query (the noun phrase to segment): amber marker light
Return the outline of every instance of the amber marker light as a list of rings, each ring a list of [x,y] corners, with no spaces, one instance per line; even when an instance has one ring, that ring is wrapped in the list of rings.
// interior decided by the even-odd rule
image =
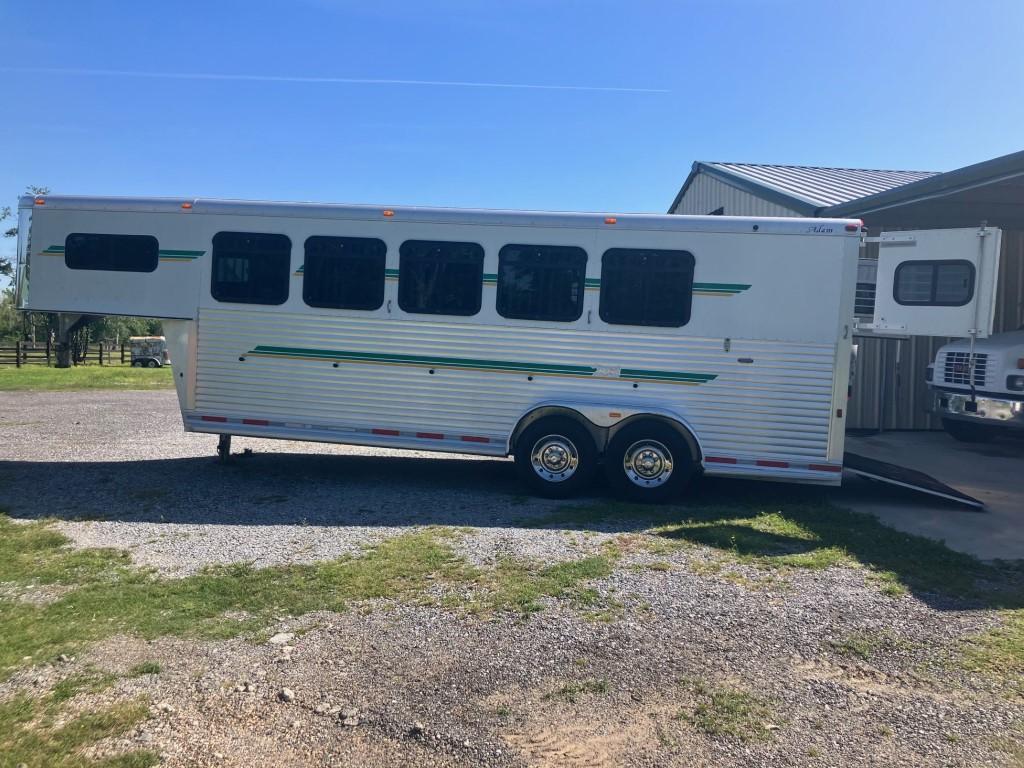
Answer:
[[[42,197],[38,197],[34,199],[34,204],[37,205],[45,205],[45,199],[41,198]]]
[[[388,217],[393,217],[394,215],[394,211],[389,209],[387,209],[383,211],[383,216]]]
[[[613,225],[617,223],[617,219],[614,217],[607,217],[604,219],[604,223],[608,225]]]
[[[193,205],[191,202],[184,202],[180,205],[182,209],[187,210],[192,209]]]

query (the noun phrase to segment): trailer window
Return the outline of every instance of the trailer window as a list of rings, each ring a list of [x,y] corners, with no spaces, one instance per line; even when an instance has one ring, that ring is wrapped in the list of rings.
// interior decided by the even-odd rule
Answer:
[[[580,247],[564,246],[506,245],[499,252],[496,307],[499,314],[504,318],[569,322],[577,320],[582,314],[587,253]]]
[[[217,301],[239,303],[278,305],[287,301],[290,270],[291,242],[288,236],[277,234],[234,232],[219,232],[213,238],[211,294]]]
[[[893,286],[893,298],[898,304],[913,306],[963,306],[971,301],[974,291],[975,267],[971,262],[964,260],[931,260],[927,261],[904,261],[896,267]]]
[[[159,257],[159,245],[156,237],[145,235],[134,235],[75,233],[67,236],[64,249],[65,264],[69,269],[133,272],[152,272],[157,268]]]
[[[690,319],[694,267],[695,261],[693,255],[687,251],[671,250],[614,248],[605,252],[602,261],[599,315],[603,321],[610,324],[671,327],[684,326]]]
[[[373,238],[313,236],[306,239],[303,269],[303,297],[306,304],[314,307],[365,310],[379,309],[384,302],[386,245],[382,240]]]
[[[484,250],[476,243],[409,240],[401,245],[398,301],[401,309],[409,313],[438,314],[470,316],[479,313],[481,302]]]

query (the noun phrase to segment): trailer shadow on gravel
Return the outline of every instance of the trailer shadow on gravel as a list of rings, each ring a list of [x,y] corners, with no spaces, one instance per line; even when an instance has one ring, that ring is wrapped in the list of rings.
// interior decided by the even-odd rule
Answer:
[[[667,547],[706,545],[732,563],[772,569],[817,569],[857,562],[866,568],[896,594],[906,589],[937,609],[1024,608],[1024,566],[1006,563],[987,564],[933,540],[907,534],[881,524],[875,517],[849,511],[831,502],[838,495],[831,489],[705,478],[695,483],[686,499],[672,506],[639,506],[612,501],[600,483],[591,497],[560,502],[523,497],[510,460],[284,453],[239,455],[225,466],[208,457],[119,462],[0,462],[0,503],[17,519],[57,518],[72,521],[112,521],[160,525],[388,527],[431,525],[483,528],[551,528],[619,534],[648,533]]]

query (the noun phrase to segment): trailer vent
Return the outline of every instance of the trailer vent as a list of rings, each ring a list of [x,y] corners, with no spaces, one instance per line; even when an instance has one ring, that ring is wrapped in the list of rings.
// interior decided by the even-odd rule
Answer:
[[[947,352],[943,364],[943,381],[948,384],[970,386],[970,352]],[[987,364],[987,354],[975,353],[974,386],[979,387],[985,387]]]

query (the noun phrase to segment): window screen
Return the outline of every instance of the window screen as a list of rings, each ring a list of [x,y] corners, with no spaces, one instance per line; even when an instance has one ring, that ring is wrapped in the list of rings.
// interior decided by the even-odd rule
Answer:
[[[287,299],[290,270],[291,241],[286,235],[237,232],[219,232],[213,238],[211,293],[216,300],[226,302],[275,305],[284,303]]]
[[[156,237],[144,235],[96,234],[76,233],[68,235],[65,241],[65,264],[69,269],[133,272],[152,272],[157,268],[159,259],[159,245]]]
[[[497,311],[504,318],[557,321],[575,321],[582,314],[587,253],[580,247],[564,246],[506,245],[500,250],[497,286]]]
[[[963,306],[971,301],[974,290],[975,268],[971,262],[964,260],[935,260],[931,261],[907,261],[898,265],[895,272],[893,291],[895,301],[900,305],[921,306]]]
[[[474,243],[409,240],[400,246],[399,305],[403,311],[411,313],[438,314],[469,316],[480,312],[484,251],[480,245]]]
[[[627,249],[615,248],[605,252],[602,258],[600,305],[599,311],[602,321],[611,324],[674,327],[684,326],[689,320],[691,308],[694,265],[694,256],[687,251],[644,249]]]
[[[313,307],[371,310],[380,308],[384,301],[386,244],[381,240],[372,238],[313,236],[306,239],[303,272],[303,297],[306,304]]]

